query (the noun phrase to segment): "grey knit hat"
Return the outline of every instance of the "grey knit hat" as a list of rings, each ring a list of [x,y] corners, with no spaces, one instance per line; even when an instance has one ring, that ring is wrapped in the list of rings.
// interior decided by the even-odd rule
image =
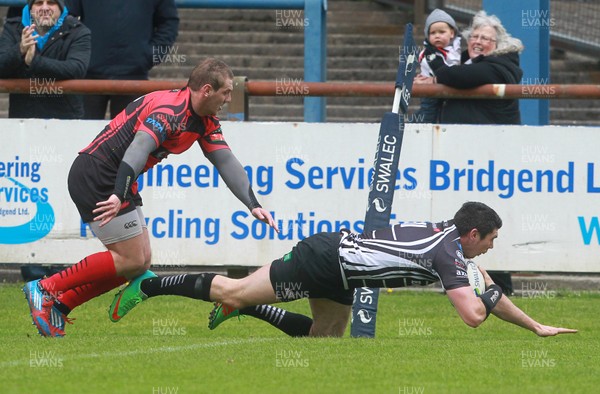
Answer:
[[[61,11],[62,12],[63,12],[65,7],[64,0],[54,0],[58,5]],[[32,6],[35,1],[36,0],[28,0],[28,4],[30,11]]]
[[[454,19],[450,15],[444,11],[439,9],[434,9],[429,15],[426,19],[425,24],[424,35],[426,40],[428,38],[431,25],[437,22],[444,22],[453,28],[455,32],[455,36],[459,36],[458,35],[459,30]]]

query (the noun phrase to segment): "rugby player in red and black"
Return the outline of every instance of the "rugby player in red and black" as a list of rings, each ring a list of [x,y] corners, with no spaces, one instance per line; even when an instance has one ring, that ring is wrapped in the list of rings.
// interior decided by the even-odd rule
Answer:
[[[68,179],[69,192],[81,216],[108,250],[88,256],[78,263],[48,278],[27,283],[24,288],[35,325],[43,336],[63,336],[66,317],[75,307],[124,283],[129,279],[140,277],[155,277],[150,271],[151,253],[149,237],[141,207],[142,199],[138,192],[136,180],[139,174],[151,168],[169,155],[182,153],[197,143],[204,154],[215,167],[231,191],[251,212],[254,217],[277,229],[273,217],[257,202],[244,168],[232,153],[223,136],[217,114],[224,104],[230,102],[233,85],[233,74],[227,64],[215,59],[207,59],[192,71],[187,86],[180,90],[154,92],[141,97],[131,103],[105,127],[89,145],[80,151],[71,168]],[[118,320],[117,316],[110,319]]]

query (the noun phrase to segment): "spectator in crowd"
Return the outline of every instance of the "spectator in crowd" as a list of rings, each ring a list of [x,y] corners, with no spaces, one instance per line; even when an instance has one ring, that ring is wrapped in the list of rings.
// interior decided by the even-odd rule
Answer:
[[[449,14],[444,11],[439,9],[434,9],[426,19],[424,32],[425,34],[424,49],[419,53],[420,71],[420,75],[427,77],[433,77],[435,75],[428,63],[437,60],[448,66],[452,66],[460,64],[461,54],[461,39],[459,35],[459,30],[454,19]],[[420,108],[416,117],[416,122],[421,123],[439,123],[439,118],[441,111],[442,100],[434,98],[422,98],[420,102]]]
[[[64,94],[59,85],[53,83],[59,80],[79,79],[84,77],[89,63],[91,50],[91,39],[90,30],[74,17],[69,16],[63,0],[29,0],[19,17],[7,18],[0,40],[0,78],[30,79],[30,91],[25,94],[11,93],[9,97],[9,118],[54,118],[65,119],[82,118],[84,113],[82,97],[78,95]]]
[[[71,14],[81,18],[82,22],[92,30],[92,52],[90,64],[86,77],[88,79],[133,80],[147,80],[149,70],[160,62],[161,56],[153,56],[165,52],[174,44],[178,33],[179,19],[174,0],[66,0]],[[113,118],[138,96],[136,95],[85,95],[85,119],[104,119],[108,103],[110,105],[110,118]]]
[[[431,77],[419,76],[415,77],[415,84],[426,84],[437,83],[460,89],[468,89],[487,84],[516,84],[520,82],[523,72],[519,64],[519,54],[524,49],[520,40],[511,36],[502,25],[500,20],[495,15],[487,15],[483,10],[474,15],[471,26],[462,33],[468,44],[467,49],[462,54],[460,65],[449,67],[436,56],[429,64],[435,75]],[[472,99],[446,99],[443,105],[440,123],[453,124],[520,124],[520,113],[517,99],[490,100]]]

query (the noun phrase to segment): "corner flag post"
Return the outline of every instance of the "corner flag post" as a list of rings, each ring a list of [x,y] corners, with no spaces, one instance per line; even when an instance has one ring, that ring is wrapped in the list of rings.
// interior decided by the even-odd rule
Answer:
[[[364,232],[369,232],[389,226],[390,217],[396,178],[404,131],[404,116],[407,112],[417,65],[417,50],[413,36],[412,24],[407,24],[405,28],[404,42],[400,50],[400,59],[396,79],[394,100],[391,112],[385,113],[382,119],[374,162],[374,171],[369,192],[367,210],[365,218]],[[352,312],[351,337],[375,337],[377,307],[379,294],[379,289],[372,289],[365,286],[355,290]]]

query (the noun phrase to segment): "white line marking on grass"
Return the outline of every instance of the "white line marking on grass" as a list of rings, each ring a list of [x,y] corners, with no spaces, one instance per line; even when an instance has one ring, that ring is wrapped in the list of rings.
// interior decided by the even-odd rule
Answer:
[[[184,346],[166,346],[158,348],[139,349],[133,350],[111,352],[91,353],[78,355],[74,355],[70,357],[56,357],[61,359],[63,361],[84,359],[101,358],[128,357],[141,354],[146,354],[167,353],[217,347],[233,345],[239,345],[264,342],[276,340],[278,338],[251,338],[249,339],[238,339],[226,341],[188,345]],[[31,357],[28,359],[23,359],[1,362],[0,365],[0,369],[31,364],[30,363]]]

